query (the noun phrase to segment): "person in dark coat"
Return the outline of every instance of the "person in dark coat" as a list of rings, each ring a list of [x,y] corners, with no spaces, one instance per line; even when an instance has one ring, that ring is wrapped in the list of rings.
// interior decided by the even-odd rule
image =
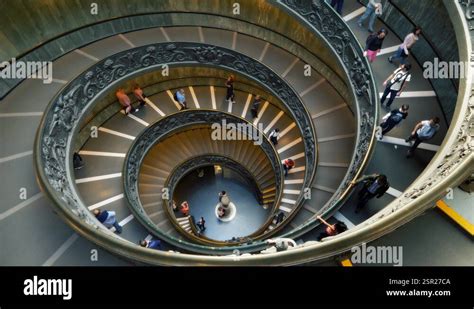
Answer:
[[[337,11],[339,15],[342,15],[343,6],[344,4],[344,0],[332,0],[331,2],[331,6]]]
[[[146,240],[142,240],[139,242],[140,246],[147,248],[158,250],[162,250],[161,241],[157,239],[155,240],[149,240],[149,241],[145,239]]]
[[[387,30],[382,28],[376,33],[372,34],[367,38],[366,43],[365,52],[369,62],[373,63],[374,62],[376,58],[378,53],[381,51],[384,40],[387,34]]]
[[[351,184],[355,185],[362,182],[364,184],[362,188],[358,194],[358,201],[355,212],[357,213],[366,205],[368,201],[375,197],[379,198],[383,196],[390,186],[385,175],[381,174],[375,174],[371,175],[364,176],[352,182]]]
[[[258,113],[259,107],[261,103],[262,100],[260,95],[256,95],[252,104],[251,112],[252,116],[254,119],[258,117]]]
[[[234,86],[233,86],[235,78],[234,79],[234,75],[230,75],[226,81],[225,85],[226,85],[227,90],[226,97],[226,101],[230,102],[235,103],[235,99]]]
[[[383,122],[379,125],[382,129],[381,136],[382,137],[390,131],[396,126],[400,124],[403,120],[407,118],[408,114],[409,105],[402,105],[399,109],[395,109],[383,117]]]

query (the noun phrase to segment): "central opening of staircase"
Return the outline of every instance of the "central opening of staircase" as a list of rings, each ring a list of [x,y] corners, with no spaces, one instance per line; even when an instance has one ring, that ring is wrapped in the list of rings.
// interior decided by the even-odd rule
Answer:
[[[220,241],[233,240],[247,236],[258,230],[268,218],[270,210],[264,208],[254,187],[246,177],[236,170],[218,165],[212,165],[198,168],[187,174],[179,183],[174,193],[173,199],[178,205],[175,214],[178,220],[186,216],[179,208],[184,201],[189,204],[189,214],[197,224],[203,217],[205,221],[204,227],[199,232],[205,237]],[[222,209],[224,213],[219,217],[217,209]]]

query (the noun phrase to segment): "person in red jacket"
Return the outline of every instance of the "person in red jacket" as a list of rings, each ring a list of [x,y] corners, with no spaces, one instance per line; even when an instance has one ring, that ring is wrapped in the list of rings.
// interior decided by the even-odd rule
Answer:
[[[284,159],[282,166],[283,164],[284,173],[285,171],[285,176],[289,175],[288,174],[288,171],[294,167],[295,166],[295,162],[291,159],[290,158],[285,160]]]
[[[189,205],[187,201],[184,201],[181,205],[180,211],[184,216],[188,216],[189,214]]]

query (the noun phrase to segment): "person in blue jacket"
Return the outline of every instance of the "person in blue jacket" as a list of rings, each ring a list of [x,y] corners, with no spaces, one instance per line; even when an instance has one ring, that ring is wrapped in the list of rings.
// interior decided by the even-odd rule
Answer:
[[[147,248],[158,250],[162,250],[161,241],[157,239],[153,240],[149,240],[144,239],[139,242],[140,246]]]

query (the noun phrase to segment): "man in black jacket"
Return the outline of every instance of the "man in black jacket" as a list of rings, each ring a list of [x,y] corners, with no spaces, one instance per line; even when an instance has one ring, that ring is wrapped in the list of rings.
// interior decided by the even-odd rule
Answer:
[[[351,183],[353,186],[363,181],[364,185],[363,188],[359,191],[358,196],[358,201],[357,206],[355,212],[358,213],[367,203],[371,199],[375,197],[379,198],[383,196],[385,192],[389,189],[390,186],[385,175],[381,174],[375,174],[364,176],[356,180]]]

